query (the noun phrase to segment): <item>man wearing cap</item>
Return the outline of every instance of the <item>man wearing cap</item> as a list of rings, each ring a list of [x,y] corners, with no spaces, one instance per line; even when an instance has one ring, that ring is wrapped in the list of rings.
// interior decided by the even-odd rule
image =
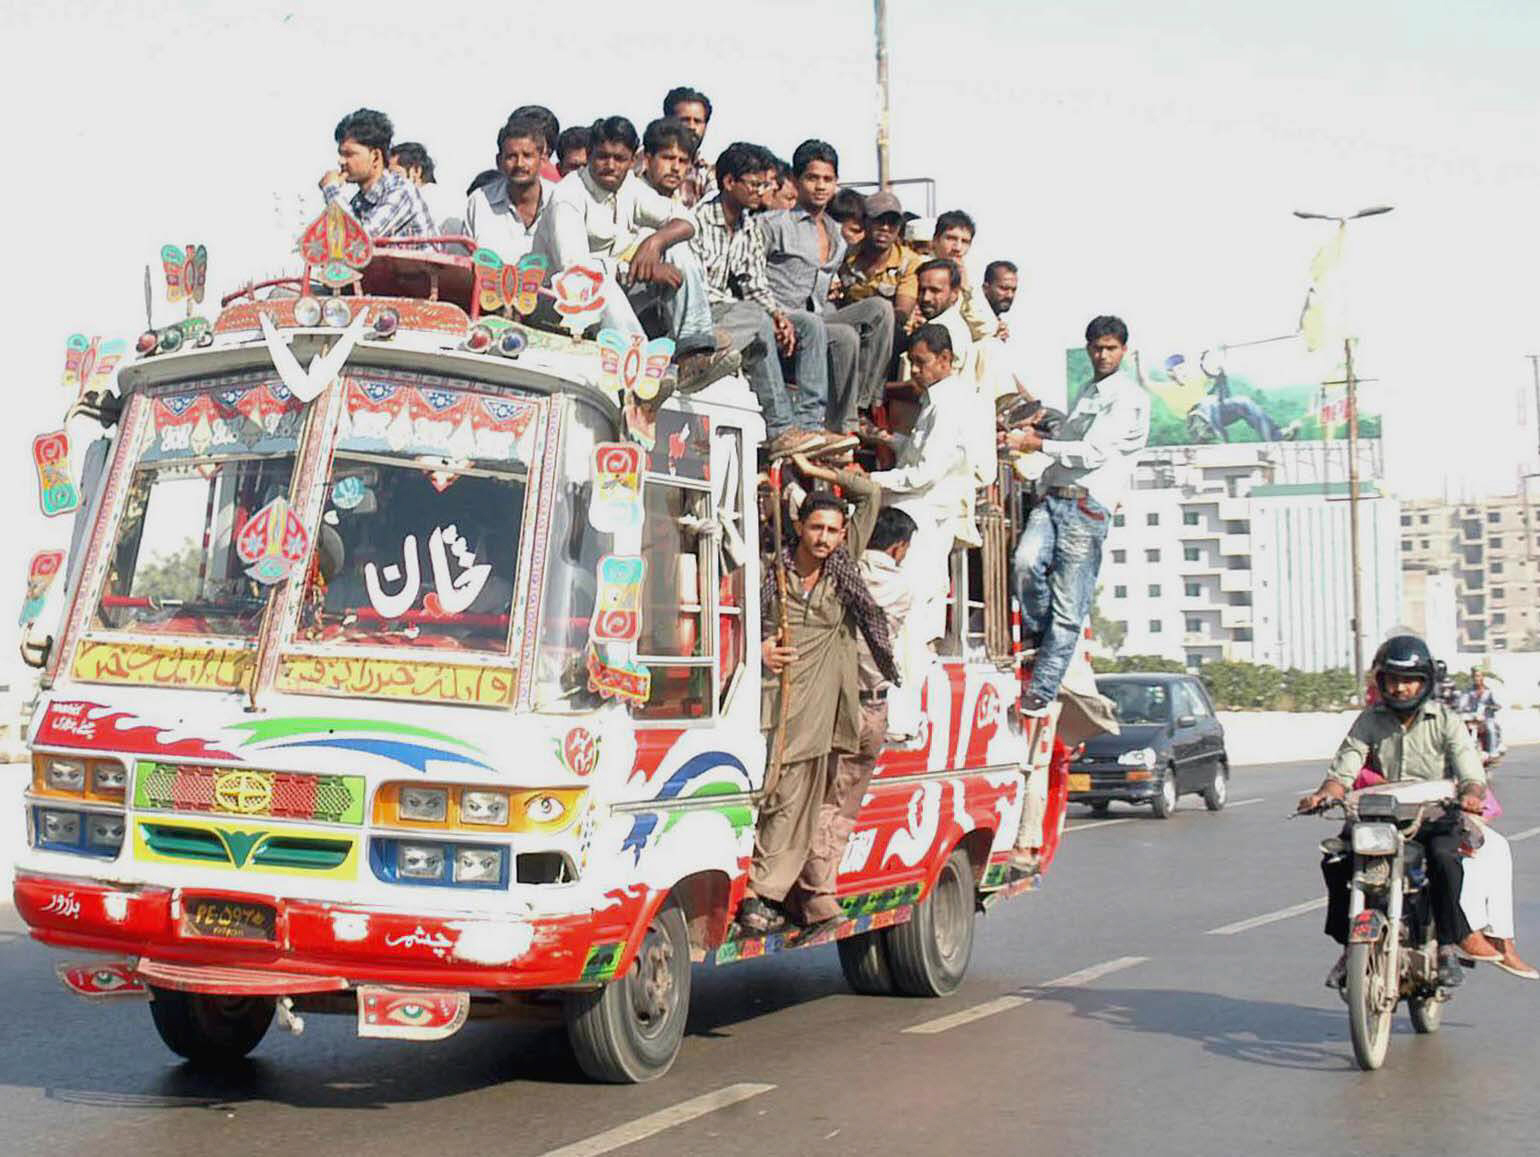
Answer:
[[[838,274],[842,305],[879,295],[893,305],[896,327],[907,328],[917,300],[917,271],[922,259],[899,240],[905,221],[915,215],[906,213],[895,194],[884,191],[869,195],[865,201],[867,233],[861,246],[847,254]]]

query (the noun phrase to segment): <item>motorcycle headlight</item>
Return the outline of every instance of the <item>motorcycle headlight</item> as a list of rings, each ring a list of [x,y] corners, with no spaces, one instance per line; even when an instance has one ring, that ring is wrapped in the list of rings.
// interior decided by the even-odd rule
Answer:
[[[507,793],[491,790],[468,790],[462,792],[460,798],[460,819],[467,824],[506,826],[509,814],[509,801]]]
[[[1354,827],[1352,833],[1352,841],[1354,853],[1362,855],[1393,855],[1398,849],[1399,832],[1394,824],[1359,824]]]
[[[1119,765],[1139,767],[1152,770],[1156,765],[1157,757],[1155,752],[1152,748],[1146,747],[1126,752],[1120,755],[1117,761]]]
[[[402,787],[398,797],[398,814],[401,819],[422,822],[443,822],[447,817],[448,791],[442,788]]]

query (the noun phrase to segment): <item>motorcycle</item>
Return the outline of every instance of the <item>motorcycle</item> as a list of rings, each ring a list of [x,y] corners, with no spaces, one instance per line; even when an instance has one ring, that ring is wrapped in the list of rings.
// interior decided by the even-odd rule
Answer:
[[[1502,750],[1490,750],[1489,726],[1487,717],[1476,711],[1463,711],[1461,715],[1463,722],[1481,756],[1484,767],[1491,768],[1501,761]]]
[[[1458,809],[1452,782],[1441,781],[1429,783],[1385,784],[1352,793],[1344,800],[1327,802],[1315,814],[1341,809],[1347,825],[1342,835],[1322,842],[1322,850],[1329,856],[1352,856],[1346,980],[1341,993],[1347,1004],[1354,1057],[1361,1070],[1372,1071],[1383,1066],[1390,1043],[1392,1018],[1399,1003],[1405,999],[1413,1028],[1420,1034],[1437,1033],[1451,992],[1440,984],[1438,945],[1427,892],[1430,887],[1423,848],[1415,839],[1423,825]]]

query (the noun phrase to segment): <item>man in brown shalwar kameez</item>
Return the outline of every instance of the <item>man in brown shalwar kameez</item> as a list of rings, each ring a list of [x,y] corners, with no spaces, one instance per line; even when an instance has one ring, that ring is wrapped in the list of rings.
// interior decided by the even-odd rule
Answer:
[[[889,678],[896,681],[885,617],[870,595],[852,556],[864,550],[878,515],[879,488],[862,474],[844,469],[834,477],[855,508],[847,514],[846,502],[825,493],[812,495],[802,506],[797,546],[786,550],[788,639],[779,638],[778,600],[773,565],[768,566],[762,591],[762,657],[766,673],[762,701],[762,722],[772,758],[761,800],[748,887],[736,921],[746,932],[761,933],[780,925],[785,915],[779,910],[806,863],[828,786],[830,752],[857,752],[861,725],[856,638],[865,637],[877,663]],[[791,683],[783,717],[779,674],[789,663]],[[777,727],[785,727],[785,750],[778,767],[773,757]],[[810,475],[814,472],[803,459],[797,465]]]

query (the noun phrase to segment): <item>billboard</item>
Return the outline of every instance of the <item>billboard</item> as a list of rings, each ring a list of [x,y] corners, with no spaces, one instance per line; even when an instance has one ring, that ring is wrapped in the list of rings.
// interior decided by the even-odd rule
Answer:
[[[1334,369],[1317,354],[1310,354],[1299,340],[1181,350],[1129,350],[1120,371],[1138,377],[1151,398],[1150,447],[1233,443],[1282,442],[1319,442],[1347,438],[1347,413],[1344,378],[1340,360]],[[1076,346],[1066,352],[1067,394],[1071,408],[1093,374],[1086,349]],[[1380,437],[1382,420],[1371,391],[1361,381],[1358,388],[1359,436],[1368,440]]]

